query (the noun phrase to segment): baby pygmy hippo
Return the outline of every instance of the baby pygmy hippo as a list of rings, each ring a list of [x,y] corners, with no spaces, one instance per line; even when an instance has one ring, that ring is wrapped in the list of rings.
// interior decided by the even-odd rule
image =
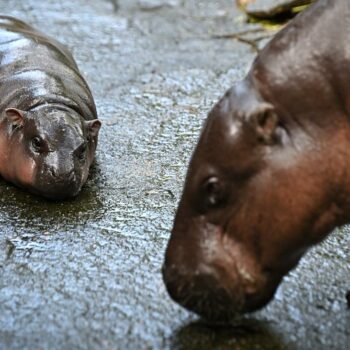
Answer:
[[[63,45],[21,21],[7,16],[0,16],[0,175],[5,179],[32,192],[51,199],[60,199],[77,195],[87,179],[90,166],[94,159],[98,135],[101,123],[97,118],[96,108],[89,87],[79,71],[71,54]]]

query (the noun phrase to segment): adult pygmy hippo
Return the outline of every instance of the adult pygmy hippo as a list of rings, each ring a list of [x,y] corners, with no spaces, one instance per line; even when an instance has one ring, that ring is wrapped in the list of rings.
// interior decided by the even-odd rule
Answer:
[[[59,199],[76,195],[86,181],[90,166],[94,158],[98,134],[101,124],[97,117],[95,105],[89,87],[80,73],[72,56],[64,46],[21,21],[7,16],[0,16],[0,175],[7,180],[30,191],[52,199]]]
[[[297,265],[298,261],[309,247],[319,242],[335,227],[350,222],[350,0],[320,0],[298,16],[272,40],[258,56],[246,78],[229,90],[210,112],[191,160],[182,196],[167,249],[163,269],[164,280],[171,297],[185,307],[211,320],[229,322],[235,315],[260,309],[271,300],[284,275]]]

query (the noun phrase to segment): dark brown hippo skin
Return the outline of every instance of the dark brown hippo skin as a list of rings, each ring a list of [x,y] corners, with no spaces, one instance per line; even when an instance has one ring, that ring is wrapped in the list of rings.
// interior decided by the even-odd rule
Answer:
[[[163,277],[170,296],[181,305],[212,321],[229,322],[238,315],[260,309],[271,300],[284,275],[294,268],[308,248],[324,239],[334,228],[350,221],[350,0],[320,0],[298,16],[273,39],[256,58],[246,78],[231,88],[209,113],[190,163],[181,200],[177,212],[163,267]]]
[[[89,87],[81,75],[71,54],[63,45],[21,21],[7,16],[0,16],[0,174],[4,179],[30,191],[51,199],[60,199],[77,195],[87,178],[90,166],[94,158],[98,135],[101,124],[97,117],[96,108]]]

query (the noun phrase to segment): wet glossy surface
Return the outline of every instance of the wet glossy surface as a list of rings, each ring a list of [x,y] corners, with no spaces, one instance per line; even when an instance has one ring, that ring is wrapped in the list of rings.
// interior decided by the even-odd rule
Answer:
[[[350,233],[348,228],[338,231],[323,244],[309,253],[298,268],[285,281],[279,289],[274,302],[235,329],[212,329],[194,322],[198,319],[171,302],[165,291],[160,272],[164,252],[191,151],[195,145],[202,122],[211,106],[234,81],[244,76],[254,56],[250,46],[231,40],[211,39],[212,34],[240,31],[247,28],[240,20],[230,1],[185,1],[167,0],[119,1],[119,11],[114,13],[113,1],[38,1],[11,0],[0,3],[0,12],[20,17],[67,44],[72,51],[93,92],[100,117],[104,123],[101,133],[96,165],[88,184],[76,200],[56,204],[40,200],[1,181],[0,188],[0,349],[96,348],[101,349],[170,349],[346,349],[350,338],[349,326],[350,318],[344,293],[349,289],[350,263]]]

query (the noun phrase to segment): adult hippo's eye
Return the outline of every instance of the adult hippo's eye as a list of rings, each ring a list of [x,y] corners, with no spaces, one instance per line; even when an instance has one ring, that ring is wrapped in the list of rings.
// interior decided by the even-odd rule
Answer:
[[[44,141],[39,137],[34,137],[31,142],[33,150],[38,153],[42,151],[44,145]]]
[[[207,207],[213,207],[218,205],[222,202],[224,195],[224,187],[222,183],[219,179],[218,177],[213,176],[206,180],[203,184],[203,190],[205,198],[205,202]]]

